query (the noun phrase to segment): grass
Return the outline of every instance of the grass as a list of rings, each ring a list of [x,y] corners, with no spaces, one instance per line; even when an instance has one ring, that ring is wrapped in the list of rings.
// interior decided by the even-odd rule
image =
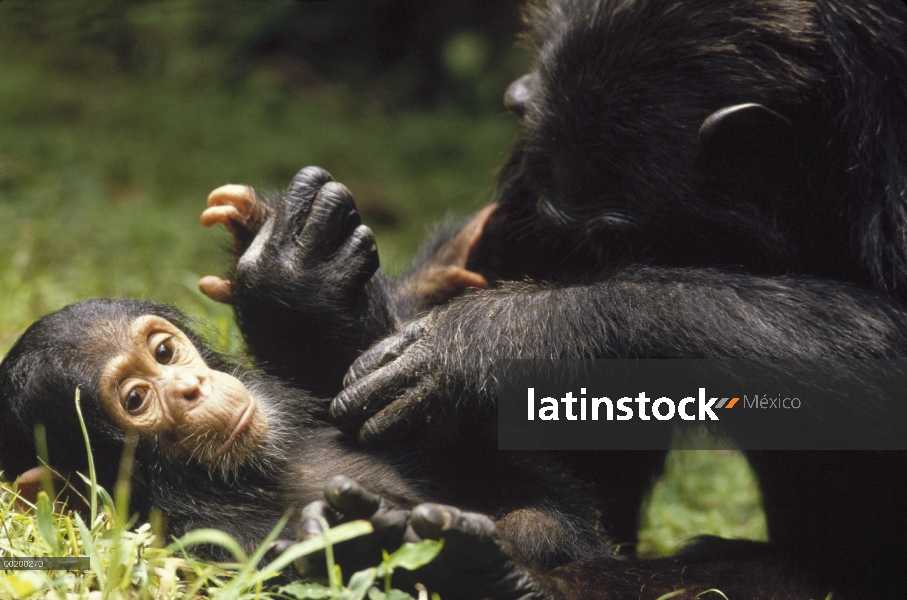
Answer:
[[[407,547],[386,557],[383,563],[353,576],[344,588],[338,565],[328,571],[333,575],[328,581],[301,582],[279,588],[271,578],[297,558],[370,531],[366,522],[356,522],[329,531],[325,536],[296,545],[275,561],[262,566],[263,555],[281,525],[249,556],[229,536],[213,530],[199,530],[173,540],[164,540],[159,531],[159,520],[138,524],[127,510],[126,468],[112,496],[85,477],[91,499],[84,502],[87,507],[97,495],[97,510],[82,515],[59,509],[43,491],[34,506],[17,497],[13,487],[0,481],[0,555],[24,557],[59,556],[89,556],[92,570],[81,572],[51,571],[0,571],[0,597],[106,600],[137,599],[186,600],[204,595],[223,599],[320,598],[336,600],[361,600],[372,587],[372,600],[388,595],[386,600],[404,600],[411,597],[399,591],[389,591],[389,575],[395,567],[410,568],[429,560],[439,548],[430,544],[415,548]],[[648,556],[670,555],[689,536],[707,533],[726,536],[765,539],[764,520],[759,509],[758,495],[743,456],[728,450],[683,450],[670,453],[665,477],[657,482],[645,509],[639,551]],[[186,551],[196,544],[217,544],[232,552],[236,560],[228,564],[210,564],[193,559]]]
[[[0,555],[22,557],[65,556],[91,558],[90,571],[0,570],[0,597],[86,599],[91,600],[146,599],[186,600],[203,596],[224,599],[267,599],[276,598],[358,600],[411,600],[411,596],[390,587],[390,576],[395,568],[414,569],[429,561],[441,547],[430,541],[404,547],[387,556],[381,564],[352,575],[344,586],[340,565],[334,565],[331,545],[368,533],[372,526],[360,520],[327,531],[323,536],[294,545],[276,560],[263,565],[266,550],[286,521],[280,522],[254,553],[248,556],[230,536],[215,530],[196,530],[179,539],[165,540],[160,532],[160,518],[139,524],[128,511],[129,479],[134,441],[127,444],[113,496],[94,482],[93,459],[89,450],[89,477],[81,476],[89,491],[81,514],[66,510],[42,490],[33,505],[18,496],[14,487],[0,481]],[[639,551],[646,556],[671,555],[689,536],[707,533],[726,536],[765,539],[764,520],[759,509],[758,494],[743,456],[730,450],[676,450],[669,454],[665,476],[656,483],[645,509]],[[293,561],[316,551],[325,551],[330,577],[325,581],[307,581],[278,587],[272,579],[280,570],[289,568]],[[221,545],[235,557],[232,563],[212,564],[195,560],[188,551],[200,544]],[[418,599],[429,599],[423,588]]]
[[[46,493],[40,491],[36,505],[29,505],[8,486],[0,484],[0,518],[5,534],[0,549],[5,556],[27,557],[68,556],[90,558],[90,569],[85,571],[43,570],[0,570],[0,597],[25,598],[34,597],[78,599],[188,599],[202,596],[223,599],[316,598],[336,600],[362,600],[367,592],[371,599],[413,600],[409,594],[390,590],[390,577],[395,568],[414,569],[432,559],[442,543],[428,540],[415,544],[408,544],[386,557],[380,565],[352,575],[345,586],[340,568],[329,560],[331,576],[325,581],[308,581],[279,586],[272,579],[282,570],[290,568],[294,560],[322,550],[331,557],[331,546],[368,533],[373,529],[367,521],[355,521],[331,529],[321,536],[294,545],[278,558],[262,565],[266,551],[286,521],[282,521],[252,555],[246,555],[232,538],[216,530],[196,530],[167,544],[151,524],[145,523],[137,527],[120,501],[112,500],[103,488],[91,488],[103,498],[97,517],[86,522],[80,514],[66,511],[53,512],[53,504]],[[214,564],[195,560],[188,552],[195,545],[219,545],[232,552],[235,558],[232,563]]]
[[[352,189],[367,224],[375,228],[384,269],[398,272],[433,225],[449,213],[464,215],[485,203],[495,170],[516,134],[516,122],[499,111],[484,112],[448,106],[403,109],[351,93],[338,83],[299,86],[285,69],[269,63],[232,65],[228,54],[198,43],[184,23],[209,17],[191,11],[193,4],[55,2],[52,15],[24,2],[0,1],[0,357],[34,319],[69,303],[93,296],[143,297],[173,303],[188,313],[211,321],[220,333],[217,345],[231,353],[242,350],[229,310],[206,299],[195,288],[199,276],[222,272],[228,261],[229,236],[223,230],[205,230],[196,222],[209,191],[229,181],[280,191],[302,165],[321,164]],[[112,500],[85,523],[73,514],[52,513],[49,498],[25,512],[8,485],[0,484],[0,551],[34,557],[55,551],[77,555],[92,547],[100,559],[90,573],[0,571],[0,595],[22,596],[31,588],[53,597],[139,597],[184,598],[205,587],[211,596],[228,587],[236,596],[267,597],[247,561],[230,573],[219,567],[193,562],[146,524],[134,523]],[[740,453],[719,449],[712,451],[677,451],[669,456],[666,474],[654,487],[642,519],[639,551],[650,556],[671,554],[687,537],[702,533],[765,539],[765,524],[752,474]],[[114,51],[118,34],[128,30],[141,39],[143,64],[122,66]]]
[[[714,535],[726,538],[768,540],[767,526],[757,482],[745,457],[741,452],[729,449],[693,450],[677,448],[667,455],[664,475],[656,481],[642,510],[637,552],[643,556],[652,557],[671,556],[692,538],[699,535]],[[674,445],[683,447],[689,438],[679,436]],[[696,446],[700,448],[709,444],[700,442]]]
[[[390,110],[379,101],[354,97],[341,86],[325,84],[300,89],[283,70],[264,63],[235,74],[219,54],[193,46],[168,24],[135,26],[163,38],[149,49],[157,68],[125,72],[101,49],[63,35],[51,24],[35,23],[15,12],[16,2],[0,4],[0,354],[4,353],[25,326],[40,315],[87,296],[140,296],[176,303],[187,311],[219,321],[229,314],[197,293],[195,283],[200,275],[222,272],[227,260],[225,231],[206,231],[196,222],[209,191],[227,182],[246,183],[261,189],[283,190],[297,170],[312,163],[323,166],[351,188],[367,223],[375,229],[385,270],[398,271],[435,223],[452,210],[462,215],[484,204],[493,175],[516,131],[516,122],[497,113],[477,115],[457,108]],[[145,22],[163,5],[152,3],[118,16]]]

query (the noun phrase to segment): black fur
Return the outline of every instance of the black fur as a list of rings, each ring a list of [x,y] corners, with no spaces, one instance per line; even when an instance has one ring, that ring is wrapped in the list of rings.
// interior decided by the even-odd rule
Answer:
[[[634,2],[567,0],[540,4],[530,9],[531,39],[537,50],[534,93],[525,107],[524,135],[501,175],[500,201],[525,220],[509,228],[532,241],[568,244],[553,254],[551,270],[609,268],[639,262],[669,266],[744,266],[751,272],[774,274],[796,272],[852,281],[903,298],[907,245],[903,212],[907,185],[907,75],[906,9],[895,0],[855,4],[844,1],[799,2],[784,0],[760,2]],[[716,164],[705,160],[695,134],[708,115],[723,107],[747,102],[765,105],[793,123],[796,171],[781,191],[761,179],[716,186]],[[785,148],[758,148],[759,153],[777,153]],[[565,239],[564,227],[579,234]],[[533,267],[518,264],[520,273]]]
[[[804,587],[799,577],[762,556],[724,563],[695,557],[678,561],[632,561],[597,550],[594,532],[615,529],[595,520],[597,501],[558,470],[562,463],[544,454],[519,455],[497,452],[484,408],[469,401],[481,397],[446,382],[445,392],[460,403],[429,415],[435,423],[453,419],[470,423],[453,436],[450,427],[414,446],[396,447],[382,465],[368,454],[355,455],[352,441],[324,428],[317,441],[296,453],[308,457],[316,450],[318,459],[301,468],[304,491],[294,490],[283,502],[317,496],[330,474],[347,473],[400,507],[413,506],[413,491],[392,487],[401,478],[394,466],[426,486],[420,497],[450,502],[497,517],[496,526],[477,514],[448,507],[449,520],[428,518],[436,509],[417,507],[408,522],[421,535],[446,538],[445,552],[415,579],[433,584],[453,597],[553,598],[621,597],[641,580],[649,580],[648,589],[669,592],[687,586],[690,597],[714,584],[759,598],[810,597],[824,592],[825,587]],[[419,278],[450,263],[444,248],[459,232],[455,225],[442,228],[399,282],[375,276],[375,247],[369,231],[358,223],[351,194],[321,169],[311,167],[301,170],[250,246],[241,245],[234,280],[233,304],[246,339],[266,368],[300,385],[337,386],[337,369],[357,347],[399,327],[399,323],[437,298],[420,296]],[[613,502],[610,517],[634,522],[638,507],[622,498],[627,483],[642,490],[661,454],[623,453],[619,458],[640,466],[642,459],[651,461],[653,468],[609,471],[609,493],[623,501]],[[329,490],[324,496],[333,507],[315,501],[303,510],[331,519],[359,501],[363,508],[352,511],[368,514],[370,503],[354,494],[345,500]],[[392,530],[399,517],[379,512],[371,519],[382,531]],[[771,576],[773,582],[755,586],[747,583],[757,574]],[[545,573],[536,567],[566,562],[566,567]],[[461,323],[469,329],[482,325],[465,317]],[[449,341],[456,340],[456,323],[450,323]],[[563,486],[557,498],[551,497],[551,485]],[[346,560],[369,564],[355,553]],[[573,560],[588,555],[598,555],[585,563]],[[317,526],[304,519],[301,531]],[[394,356],[393,336],[386,356]],[[401,334],[406,340],[412,333],[412,325]],[[528,306],[527,317],[539,317]],[[618,506],[632,512],[617,514]],[[174,484],[161,478],[166,489]],[[401,382],[412,375],[400,373]],[[289,403],[281,411],[293,410]]]
[[[537,54],[532,73],[509,90],[506,103],[523,118],[523,135],[500,174],[497,211],[485,228],[482,247],[470,265],[501,287],[440,308],[362,356],[351,369],[347,387],[332,403],[331,417],[371,446],[424,429],[415,413],[454,415],[432,421],[452,430],[460,416],[488,412],[497,390],[491,367],[498,358],[902,358],[907,357],[907,11],[899,1],[550,0],[529,6],[530,40]],[[902,597],[907,590],[907,454],[900,452],[750,452],[750,458],[760,478],[775,554],[803,567],[819,581],[864,598]],[[636,471],[659,462],[650,452],[625,461],[605,452],[572,460],[575,467],[599,481],[618,515],[633,515],[649,479]],[[635,534],[635,520],[610,527],[625,540]],[[710,115],[730,106],[743,106],[730,118],[708,121]]]

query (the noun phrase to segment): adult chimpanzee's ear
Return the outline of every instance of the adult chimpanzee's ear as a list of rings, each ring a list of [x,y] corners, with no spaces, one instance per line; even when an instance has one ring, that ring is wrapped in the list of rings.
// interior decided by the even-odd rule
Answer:
[[[717,183],[746,194],[760,194],[766,200],[797,188],[801,175],[794,128],[787,118],[759,104],[748,103],[724,107],[714,112],[705,119],[699,130],[700,160],[704,172]]]

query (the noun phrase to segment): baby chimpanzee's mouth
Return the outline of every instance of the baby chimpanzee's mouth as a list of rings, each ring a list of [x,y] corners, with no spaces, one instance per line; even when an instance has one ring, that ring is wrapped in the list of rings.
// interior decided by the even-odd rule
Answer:
[[[220,457],[230,449],[241,434],[248,428],[257,409],[257,405],[254,399],[250,396],[249,403],[238,419],[229,437],[224,443],[214,454],[211,458],[216,459]]]

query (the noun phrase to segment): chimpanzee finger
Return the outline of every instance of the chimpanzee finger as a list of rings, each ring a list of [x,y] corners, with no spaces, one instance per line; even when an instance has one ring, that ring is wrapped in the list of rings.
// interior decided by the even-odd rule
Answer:
[[[331,256],[362,222],[351,193],[342,183],[330,181],[318,191],[298,241],[307,254],[312,253],[324,257]]]
[[[237,184],[227,184],[217,188],[210,193],[205,204],[209,208],[219,206],[232,206],[240,213],[247,213],[253,205],[260,202],[252,188],[248,186]]]
[[[299,171],[293,179],[284,194],[283,201],[279,204],[275,227],[276,240],[283,238],[284,242],[289,241],[284,238],[291,235],[294,241],[301,231],[309,214],[316,195],[325,184],[333,180],[330,174],[320,167],[308,166]]]
[[[210,193],[207,200],[207,208],[200,217],[200,222],[207,227],[220,223],[234,234],[235,258],[243,254],[256,235],[273,212],[273,209],[259,199],[252,188],[244,185],[229,184],[219,187]]]
[[[396,508],[388,508],[379,511],[369,520],[375,530],[366,541],[366,545],[374,550],[373,556],[380,556],[380,550],[386,550],[391,553],[400,546],[406,537],[406,531],[412,531],[408,528],[410,511]]]
[[[236,233],[236,228],[240,227],[253,234],[258,230],[270,211],[269,207],[260,201],[252,188],[244,185],[228,184],[213,190],[209,195],[206,202],[207,208],[202,214],[201,221],[204,226],[210,226],[216,223],[223,223],[227,228]]]
[[[397,362],[368,375],[341,391],[332,401],[329,412],[330,418],[336,427],[349,435],[355,435],[363,423],[394,400],[400,390],[406,388],[414,377],[410,369],[402,368]]]
[[[355,384],[363,377],[388,364],[402,355],[404,351],[424,334],[426,327],[426,317],[412,322],[405,326],[402,331],[379,342],[360,356],[349,369],[343,381],[344,387],[349,387]]]
[[[297,528],[297,541],[302,542],[320,536],[324,531],[322,519],[330,526],[338,524],[341,516],[322,499],[308,504],[301,510],[299,524]],[[314,576],[323,574],[325,561],[323,551],[319,551],[295,560],[294,565],[300,574]]]
[[[405,540],[417,539],[408,527],[409,511],[394,507],[385,499],[368,491],[353,480],[342,476],[331,478],[325,489],[325,501],[312,502],[303,509],[298,538],[301,541],[322,534],[320,517],[325,519],[331,526],[359,519],[367,519],[373,527],[373,532],[360,538],[334,546],[334,558],[347,569],[357,571],[374,565],[380,560],[382,550],[394,551]],[[323,552],[318,552],[297,561],[296,566],[301,573],[309,575],[323,574],[325,564]]]
[[[231,303],[233,292],[230,280],[224,280],[216,276],[205,276],[200,279],[198,283],[199,290],[205,295],[214,301],[227,304]]]
[[[347,371],[343,381],[344,387],[349,387],[359,382],[362,378],[383,367],[400,356],[409,344],[400,334],[396,334],[379,341],[356,359]]]
[[[381,497],[368,491],[352,479],[344,476],[335,476],[328,483],[325,490],[325,497],[330,506],[338,512],[343,514],[345,518],[350,520],[370,518],[378,511],[382,501]]]
[[[340,520],[340,516],[326,501],[318,500],[308,504],[301,510],[299,526],[297,530],[297,541],[303,541],[321,535],[324,531],[321,521],[322,518],[330,526],[336,525]]]
[[[350,284],[357,287],[365,284],[374,274],[378,270],[379,264],[378,253],[374,236],[370,228],[364,225],[359,225],[342,245],[334,259],[346,273],[352,272],[358,274],[350,280]]]
[[[275,560],[296,542],[289,540],[279,539],[272,542],[269,546],[265,556],[266,561],[271,562]]]
[[[410,516],[410,523],[418,536],[423,539],[445,539],[444,551],[447,561],[465,570],[469,570],[473,567],[479,570],[502,557],[503,550],[502,543],[494,524],[487,516],[476,513],[465,512],[451,506],[431,503],[425,503],[414,508]]]
[[[237,224],[241,222],[241,215],[237,209],[233,206],[227,205],[219,205],[205,209],[199,219],[201,224],[206,227],[210,227],[219,223],[224,225],[231,233],[237,234]]]
[[[429,401],[427,397],[432,387],[429,381],[421,380],[417,384],[366,421],[360,428],[357,435],[358,441],[363,448],[372,448],[381,446],[393,441],[407,436],[414,431],[424,431],[438,416],[428,412]]]
[[[493,597],[502,600],[537,600],[547,596],[541,593],[530,570],[521,565],[516,552],[499,534],[493,522],[484,515],[462,511],[454,507],[437,504],[422,504],[412,510],[410,524],[417,535],[424,539],[444,539],[444,544],[440,556],[424,568],[424,581],[433,584],[443,597]]]

